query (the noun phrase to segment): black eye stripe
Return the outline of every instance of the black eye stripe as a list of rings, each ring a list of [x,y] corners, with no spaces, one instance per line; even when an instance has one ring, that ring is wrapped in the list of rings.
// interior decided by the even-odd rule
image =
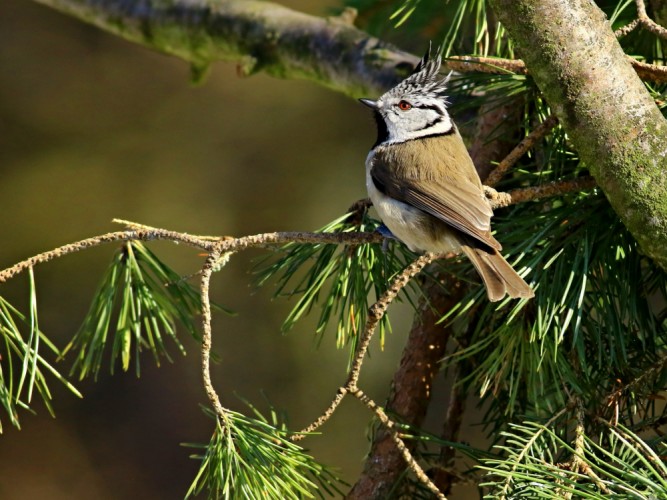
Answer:
[[[445,112],[439,107],[435,105],[423,104],[413,104],[413,107],[421,109],[430,109],[437,112],[439,114],[443,116],[445,115]]]
[[[443,121],[443,116],[440,116],[428,123],[423,127],[419,130],[426,130],[430,128]]]

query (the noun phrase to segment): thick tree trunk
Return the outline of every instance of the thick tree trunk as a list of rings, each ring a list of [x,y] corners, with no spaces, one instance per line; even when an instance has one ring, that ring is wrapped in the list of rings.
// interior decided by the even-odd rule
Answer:
[[[643,251],[661,267],[667,270],[667,123],[626,58],[603,12],[590,0],[490,0],[499,19],[506,27],[533,77],[557,115],[583,160],[588,166],[616,212],[639,243]]]

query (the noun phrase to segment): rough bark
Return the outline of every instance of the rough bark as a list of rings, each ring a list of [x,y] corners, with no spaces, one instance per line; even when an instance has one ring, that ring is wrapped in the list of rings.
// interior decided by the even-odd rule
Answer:
[[[262,71],[277,77],[308,79],[353,97],[373,96],[385,91],[410,72],[418,58],[377,39],[353,26],[355,11],[350,8],[337,17],[322,18],[304,14],[270,2],[250,0],[106,0],[35,0],[133,42],[183,59],[191,63],[195,77],[201,77],[212,62],[221,60],[239,62],[239,72],[246,75]]]
[[[592,2],[584,0],[490,0],[500,20],[504,24],[537,84],[546,97],[581,156],[624,224],[637,240],[644,252],[663,268],[667,270],[667,124],[648,92],[628,62],[603,12]]]

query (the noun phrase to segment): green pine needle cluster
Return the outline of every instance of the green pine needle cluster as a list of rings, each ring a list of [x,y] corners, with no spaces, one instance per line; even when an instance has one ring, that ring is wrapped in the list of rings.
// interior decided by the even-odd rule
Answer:
[[[203,454],[198,454],[191,457],[202,461],[201,466],[185,498],[206,492],[208,498],[236,500],[253,500],[263,498],[297,499],[331,496],[342,493],[339,488],[342,484],[333,472],[310,457],[304,450],[289,439],[290,434],[276,412],[271,410],[271,422],[254,407],[250,406],[256,418],[251,418],[240,413],[228,411],[219,419],[211,410],[205,409],[205,413],[217,422],[209,444],[184,444],[189,447],[203,450]]]
[[[320,310],[316,328],[319,342],[329,324],[334,324],[336,344],[339,348],[349,345],[351,358],[354,354],[359,338],[364,329],[370,305],[385,292],[393,277],[416,257],[402,245],[390,245],[384,248],[379,244],[368,244],[340,247],[336,245],[320,244],[315,245],[290,243],[277,250],[275,254],[261,262],[256,271],[257,285],[263,285],[270,281],[276,281],[275,297],[297,297],[297,301],[283,324],[283,330],[287,331],[299,320],[316,308]],[[318,232],[374,232],[380,223],[370,218],[365,209],[361,215],[352,213],[343,216],[321,228]],[[389,319],[385,314],[379,326],[380,342],[384,344],[386,331],[390,328]],[[410,294],[402,294],[403,299],[412,300]]]
[[[29,272],[29,313],[25,315],[0,296],[0,379],[0,404],[4,409],[12,425],[20,427],[18,409],[29,409],[34,393],[37,393],[49,412],[53,414],[51,402],[52,396],[47,381],[48,375],[61,383],[77,396],[82,397],[79,392],[43,355],[41,351],[45,349],[52,355],[59,355],[59,350],[38,327],[37,296],[33,268]],[[2,426],[0,421],[0,432],[2,432]]]
[[[96,378],[101,368],[103,357],[111,336],[110,368],[113,374],[115,363],[120,360],[123,371],[128,371],[133,355],[137,377],[140,373],[140,352],[146,349],[150,351],[158,365],[161,355],[171,360],[164,342],[169,338],[181,353],[186,353],[176,334],[176,321],[182,324],[194,337],[198,338],[196,319],[201,311],[199,292],[162,262],[140,242],[132,241],[127,243],[118,251],[104,276],[82,325],[63,352],[63,356],[70,351],[77,353],[71,370],[82,379],[91,374]]]
[[[485,498],[502,499],[516,498],[545,499],[581,498],[601,500],[612,498],[617,499],[667,499],[667,465],[660,454],[665,452],[664,442],[654,447],[648,446],[640,437],[621,425],[603,427],[595,434],[582,436],[580,449],[575,449],[570,441],[565,439],[567,423],[563,422],[555,429],[532,421],[519,424],[512,424],[504,434],[505,444],[497,448],[504,456],[485,460],[480,468],[489,473],[482,485],[488,492]]]

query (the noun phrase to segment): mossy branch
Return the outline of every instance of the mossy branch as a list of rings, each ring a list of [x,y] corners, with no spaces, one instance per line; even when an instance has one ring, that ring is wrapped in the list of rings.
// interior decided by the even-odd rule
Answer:
[[[192,65],[194,80],[205,78],[207,68],[215,61],[237,62],[239,75],[247,76],[261,71],[282,78],[311,80],[339,92],[356,97],[378,94],[395,84],[411,70],[419,59],[352,26],[356,12],[352,9],[345,10],[340,16],[324,18],[301,13],[274,3],[251,0],[205,0],[200,2],[151,0],[132,2],[120,0],[34,0],[140,45],[183,59]]]
[[[524,0],[520,1],[492,0],[494,10],[516,44],[529,71],[574,145],[614,209],[647,256],[663,269],[667,269],[667,180],[664,173],[667,168],[667,123],[650,95],[630,64],[615,36],[604,13],[593,3],[580,0]]]

